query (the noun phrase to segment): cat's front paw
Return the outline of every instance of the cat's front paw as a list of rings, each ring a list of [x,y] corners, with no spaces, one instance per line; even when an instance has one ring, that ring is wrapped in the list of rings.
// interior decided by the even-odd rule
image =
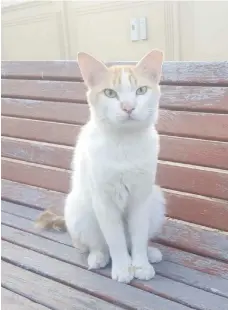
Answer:
[[[148,280],[152,279],[155,275],[155,271],[152,265],[148,262],[149,263],[137,264],[133,264],[134,274],[135,278],[142,280]]]
[[[112,267],[112,279],[121,282],[126,283],[130,283],[131,281],[134,277],[134,272],[133,268],[131,264],[131,260],[130,258],[124,263],[120,263],[116,264],[114,263]]]

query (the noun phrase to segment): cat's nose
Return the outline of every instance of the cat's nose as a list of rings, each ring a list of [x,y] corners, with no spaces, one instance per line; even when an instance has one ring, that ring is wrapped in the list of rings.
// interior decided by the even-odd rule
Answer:
[[[122,110],[128,113],[129,114],[133,113],[132,112],[135,108],[129,103],[123,103],[122,106]]]

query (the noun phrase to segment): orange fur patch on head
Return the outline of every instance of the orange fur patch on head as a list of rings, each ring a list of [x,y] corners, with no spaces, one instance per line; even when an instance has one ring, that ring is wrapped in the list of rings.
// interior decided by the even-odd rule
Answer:
[[[124,65],[119,65],[117,66],[113,66],[108,69],[111,74],[111,76],[112,84],[115,86],[120,85],[124,82],[122,80],[123,74],[124,73],[126,73],[127,76],[130,84],[136,86],[137,84],[137,78],[134,71],[134,66]]]

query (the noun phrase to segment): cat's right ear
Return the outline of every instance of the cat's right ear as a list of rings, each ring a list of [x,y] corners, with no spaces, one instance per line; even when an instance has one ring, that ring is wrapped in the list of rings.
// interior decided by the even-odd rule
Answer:
[[[97,86],[106,76],[108,72],[106,65],[96,59],[92,56],[86,53],[83,52],[79,52],[77,58],[78,62],[81,73],[83,78],[86,85],[90,88]]]

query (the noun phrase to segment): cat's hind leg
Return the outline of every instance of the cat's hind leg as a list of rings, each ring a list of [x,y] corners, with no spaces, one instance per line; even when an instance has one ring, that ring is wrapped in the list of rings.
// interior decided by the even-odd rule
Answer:
[[[98,224],[94,213],[91,207],[90,201],[80,201],[75,193],[72,191],[68,196],[66,200],[65,207],[65,220],[67,229],[71,237],[73,245],[82,253],[88,252],[88,269],[97,269],[105,267],[110,261],[110,257],[108,247],[102,234]]]
[[[149,229],[149,239],[153,238],[156,235],[160,232],[164,223],[165,219],[165,200],[164,195],[160,187],[156,185],[154,185],[153,189],[153,193],[151,205],[151,215]],[[162,254],[160,250],[154,247],[148,247],[148,258],[151,264],[152,263],[157,263],[161,261],[162,259]]]

